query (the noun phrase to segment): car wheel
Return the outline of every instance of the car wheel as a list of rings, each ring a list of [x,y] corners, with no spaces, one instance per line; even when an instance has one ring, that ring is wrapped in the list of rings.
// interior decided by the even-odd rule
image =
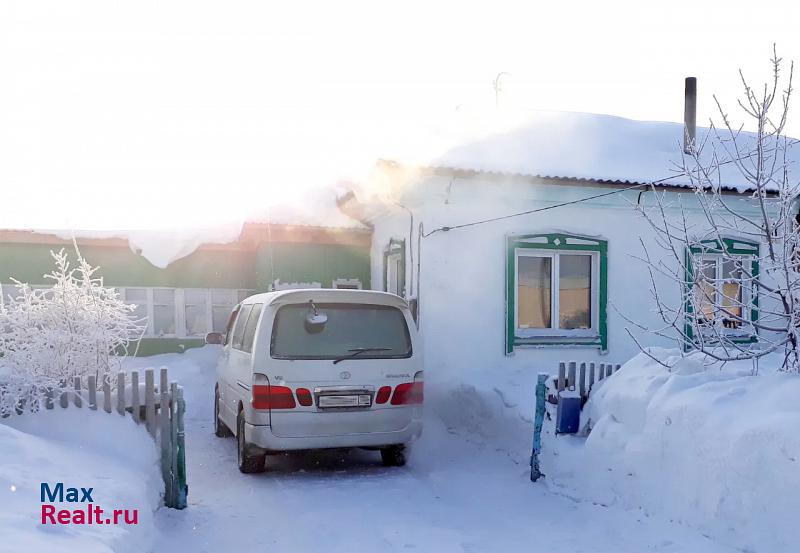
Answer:
[[[214,408],[214,433],[216,437],[224,438],[232,436],[233,434],[227,426],[220,420],[219,409],[219,397],[218,388],[215,387]]]
[[[265,454],[253,454],[251,445],[245,441],[245,425],[243,412],[240,411],[237,420],[237,453],[238,467],[241,472],[247,474],[264,472],[265,468]]]
[[[405,445],[396,445],[383,448],[380,449],[383,465],[389,467],[397,467],[404,466],[406,463]]]

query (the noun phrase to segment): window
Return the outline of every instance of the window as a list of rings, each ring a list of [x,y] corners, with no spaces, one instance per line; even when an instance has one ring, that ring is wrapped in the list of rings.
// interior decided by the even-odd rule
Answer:
[[[176,335],[175,310],[175,290],[158,288],[152,290],[153,298],[153,333],[157,336]]]
[[[687,251],[687,280],[691,288],[687,294],[686,307],[687,321],[685,331],[689,341],[685,347],[690,348],[696,330],[702,333],[705,340],[718,339],[721,331],[734,342],[745,343],[755,342],[758,338],[749,323],[757,319],[757,294],[752,285],[752,279],[758,277],[758,244],[726,237],[721,245],[717,240],[705,241]],[[708,329],[707,336],[702,329]]]
[[[199,337],[205,336],[208,331],[207,314],[206,304],[207,296],[205,289],[184,289],[184,313],[185,335],[190,337],[194,336]]]
[[[256,330],[262,309],[262,304],[253,304],[252,309],[246,324],[242,342],[242,350],[246,352],[252,352],[253,345],[254,343]]]
[[[405,240],[391,239],[384,253],[384,290],[402,297],[405,292],[405,278],[406,274],[405,257]]]
[[[270,287],[270,291],[279,291],[301,289],[322,288],[322,284],[318,282],[281,282],[277,279]]]
[[[21,286],[13,284],[2,284],[0,287],[0,303],[6,302],[11,299],[15,299],[21,295]],[[47,292],[52,289],[52,285],[29,285],[29,289],[32,291],[42,290],[45,297],[52,297],[51,292]]]
[[[143,337],[172,337],[202,339],[207,332],[225,332],[228,321],[234,308],[242,299],[256,293],[252,290],[189,288],[183,289],[177,288],[119,287],[120,296],[127,303],[135,306],[134,317],[145,322],[147,327]]]
[[[362,282],[358,279],[335,279],[332,284],[334,289],[362,289]]]
[[[2,295],[2,301],[6,302],[10,299],[16,298],[19,295],[20,291],[18,286],[13,284],[7,284],[3,283],[0,287]]]
[[[366,351],[355,359],[407,358],[411,356],[411,341],[404,315],[399,309],[390,306],[361,304],[316,304],[318,311],[327,315],[327,321],[320,332],[308,332],[305,322],[309,309],[308,303],[284,305],[278,310],[273,327],[271,354],[273,358],[288,359],[333,359],[352,354],[355,348],[376,348],[377,351]]]
[[[607,241],[558,233],[551,234],[515,236],[507,238],[507,337],[506,352],[511,353],[516,346],[583,345],[607,349],[607,328],[605,319],[607,280],[606,274]]]
[[[242,349],[245,328],[249,316],[253,306],[251,305],[243,305],[240,310],[237,317],[231,342],[234,349]]]
[[[143,288],[126,288],[123,292],[123,296],[126,303],[134,305],[133,315],[137,320],[144,321],[148,321],[148,298],[147,289]]]
[[[227,289],[211,289],[212,332],[225,332],[233,307],[239,302],[237,290]]]
[[[238,290],[236,291],[238,299],[239,300],[235,303],[239,303],[241,302],[248,297],[249,297],[255,294],[257,292],[254,290]]]

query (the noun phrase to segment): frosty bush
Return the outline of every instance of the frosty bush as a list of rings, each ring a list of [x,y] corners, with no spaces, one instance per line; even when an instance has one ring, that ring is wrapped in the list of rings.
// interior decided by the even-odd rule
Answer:
[[[718,361],[754,360],[774,352],[783,353],[782,369],[800,372],[800,217],[798,211],[800,187],[791,172],[790,148],[796,143],[784,134],[792,91],[792,64],[784,84],[781,78],[781,60],[775,52],[771,61],[772,81],[759,89],[752,88],[742,74],[743,98],[737,103],[742,113],[756,129],[752,134],[741,133],[741,126],[734,124],[718,101],[717,105],[722,126],[713,126],[705,140],[689,144],[678,170],[690,181],[693,205],[685,209],[679,194],[675,205],[668,205],[667,194],[652,188],[655,205],[638,207],[654,231],[656,244],[667,253],[660,260],[642,243],[645,261],[650,271],[651,294],[663,327],[646,329],[660,336],[676,339],[686,351],[697,350]],[[736,176],[747,185],[749,196],[727,193],[725,174]],[[683,292],[678,302],[667,291],[676,287]],[[699,222],[688,215],[690,210],[700,213]]]
[[[95,375],[100,383],[107,373],[120,366],[131,342],[140,338],[144,329],[144,323],[133,316],[134,306],[125,304],[115,289],[104,287],[102,279],[94,275],[97,270],[84,259],[76,247],[77,265],[72,267],[64,250],[51,253],[55,263],[55,270],[44,277],[54,283],[50,289],[33,289],[27,284],[15,281],[19,294],[6,298],[0,308],[0,355],[0,415],[6,415],[14,409],[37,410],[44,390],[53,389],[56,393],[72,382],[73,377]]]

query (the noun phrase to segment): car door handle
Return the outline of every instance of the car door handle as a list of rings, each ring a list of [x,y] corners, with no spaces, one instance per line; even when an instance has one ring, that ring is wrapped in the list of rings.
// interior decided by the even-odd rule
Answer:
[[[250,386],[245,384],[239,380],[236,381],[236,382],[238,386],[248,391],[252,390]]]

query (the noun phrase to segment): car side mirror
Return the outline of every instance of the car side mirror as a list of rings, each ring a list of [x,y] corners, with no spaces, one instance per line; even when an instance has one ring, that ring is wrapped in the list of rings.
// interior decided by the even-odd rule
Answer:
[[[205,340],[206,344],[214,344],[219,345],[223,343],[223,337],[222,333],[216,332],[211,332],[206,335]]]

